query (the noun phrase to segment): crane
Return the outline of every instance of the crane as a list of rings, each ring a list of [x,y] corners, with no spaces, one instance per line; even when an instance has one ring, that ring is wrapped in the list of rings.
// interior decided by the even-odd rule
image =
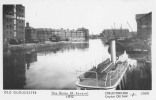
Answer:
[[[127,22],[127,23],[130,28],[133,34],[133,30],[128,21]]]
[[[130,28],[132,32],[132,35],[136,35],[133,33],[133,30],[128,21],[127,22],[127,23]]]

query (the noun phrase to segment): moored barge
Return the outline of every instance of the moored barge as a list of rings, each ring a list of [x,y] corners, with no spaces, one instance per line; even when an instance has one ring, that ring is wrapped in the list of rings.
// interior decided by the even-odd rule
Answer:
[[[116,57],[115,46],[115,41],[112,41],[111,44],[111,62],[110,59],[107,59],[103,62],[98,65],[97,66],[97,67],[95,66],[89,70],[85,72],[84,72],[78,76],[78,81],[76,83],[77,89],[86,89],[90,90],[95,89],[112,90],[116,89],[118,85],[122,79],[128,67],[128,54],[127,56],[126,52],[117,59]]]

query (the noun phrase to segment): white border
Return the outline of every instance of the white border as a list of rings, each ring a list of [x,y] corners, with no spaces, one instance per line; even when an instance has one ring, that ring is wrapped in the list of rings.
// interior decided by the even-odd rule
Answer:
[[[153,6],[152,17],[152,63],[153,61],[152,68],[152,90],[144,91],[140,90],[136,90],[130,91],[132,90],[124,91],[111,91],[105,90],[107,91],[101,90],[91,90],[86,92],[88,92],[89,96],[84,97],[78,96],[73,98],[75,100],[79,99],[89,99],[98,100],[96,99],[103,100],[107,99],[109,98],[105,98],[105,93],[108,92],[128,92],[129,96],[130,95],[134,93],[138,96],[132,97],[127,98],[125,99],[132,100],[130,99],[137,100],[156,100],[155,92],[156,86],[155,87],[156,77],[155,79],[156,74],[155,69],[156,69],[154,65],[155,65],[156,54],[155,49],[156,51],[156,40],[155,36],[156,38],[155,33],[156,33],[154,27],[155,29],[155,13],[154,8],[155,2],[152,3],[154,4],[150,6]],[[37,93],[36,95],[23,95],[17,94],[19,95],[13,94],[4,94],[2,83],[3,83],[3,66],[2,49],[0,49],[1,50],[0,53],[1,56],[0,61],[1,62],[0,65],[0,99],[3,100],[14,100],[12,99],[19,100],[34,100],[38,99],[40,100],[44,99],[49,100],[55,100],[53,99],[62,100],[67,99],[66,97],[62,96],[51,96],[51,92],[53,91],[58,92],[62,91],[63,92],[72,92],[70,91],[77,92],[85,92],[87,91],[74,90],[40,90],[33,90],[38,92]],[[0,14],[1,12],[0,20],[1,24],[0,25],[0,33],[1,31],[0,40],[0,48],[3,48],[2,44],[3,40],[2,35],[3,31],[2,30],[2,10],[3,4],[18,4],[22,3],[23,0],[0,0]],[[141,95],[142,92],[149,92],[149,95]],[[119,98],[115,98],[115,100],[117,99]],[[144,0],[145,2],[147,1],[145,0]],[[71,98],[69,98],[69,99],[73,99]],[[43,1],[44,3],[44,0]]]

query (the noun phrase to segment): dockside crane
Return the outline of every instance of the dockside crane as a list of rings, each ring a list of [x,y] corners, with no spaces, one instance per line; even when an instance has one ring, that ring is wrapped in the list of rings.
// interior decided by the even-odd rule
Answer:
[[[128,21],[127,22],[127,23],[131,30],[133,35],[134,35],[133,30]]]

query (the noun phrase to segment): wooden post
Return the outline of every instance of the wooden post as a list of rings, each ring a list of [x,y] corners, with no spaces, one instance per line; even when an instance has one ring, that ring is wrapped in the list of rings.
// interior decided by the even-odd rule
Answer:
[[[119,84],[119,90],[121,90],[121,81]]]

